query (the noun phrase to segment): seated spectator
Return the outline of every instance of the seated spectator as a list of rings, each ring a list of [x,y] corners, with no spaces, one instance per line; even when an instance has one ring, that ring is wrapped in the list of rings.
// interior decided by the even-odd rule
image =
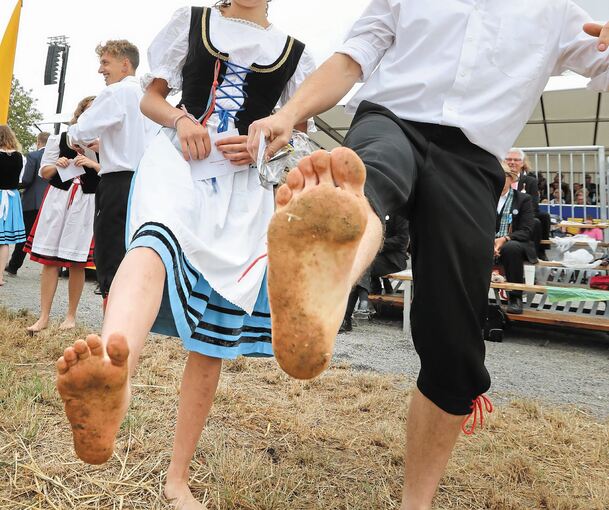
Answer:
[[[592,182],[592,174],[585,174],[585,187],[588,191],[589,204],[596,205],[597,201],[596,199],[597,193],[597,184]]]
[[[360,302],[360,310],[368,313],[368,293],[378,294],[382,293],[381,278],[386,275],[406,269],[408,257],[407,252],[409,242],[408,221],[404,214],[395,214],[387,218],[384,245],[370,267],[352,290],[349,297],[344,319],[339,332],[352,331],[352,316],[358,301]],[[393,294],[393,289],[388,279],[382,279],[386,294]]]
[[[581,189],[575,193],[575,204],[578,205],[591,205],[588,196],[587,190],[585,189]]]
[[[581,229],[581,233],[598,241],[602,242],[604,237],[602,228],[591,228]],[[588,216],[584,223],[589,224],[594,224],[593,216]]]
[[[549,240],[551,223],[549,213],[539,210],[540,196],[538,180],[531,171],[530,162],[523,150],[516,148],[511,148],[507,155],[505,161],[510,170],[518,175],[518,180],[516,185],[512,185],[519,191],[525,193],[531,197],[535,218],[535,224],[533,236],[533,240],[536,248],[537,256],[543,260],[547,260],[546,251],[548,247],[542,244],[541,240]]]
[[[524,283],[524,262],[537,263],[536,252],[532,237],[535,226],[535,221],[531,197],[512,188],[513,184],[517,182],[518,175],[504,165],[506,180],[497,208],[496,235],[494,250],[496,261],[503,266],[506,280],[513,283]],[[522,314],[522,291],[510,291],[507,312],[514,314]]]

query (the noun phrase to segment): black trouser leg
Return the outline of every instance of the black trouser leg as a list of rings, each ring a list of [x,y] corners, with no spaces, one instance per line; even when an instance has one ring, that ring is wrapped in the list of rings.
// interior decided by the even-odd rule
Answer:
[[[128,201],[133,172],[117,172],[103,175],[100,180],[96,194],[96,215],[94,224],[95,246],[95,260],[97,277],[103,297],[107,297],[114,277],[126,253],[126,228]]]
[[[22,266],[25,260],[26,254],[23,250],[26,242],[15,245],[11,258],[7,266],[10,269],[14,272],[17,272]],[[38,214],[38,210],[33,211],[24,211],[23,214],[26,235],[29,235]]]
[[[525,247],[519,241],[509,241],[502,247],[499,259],[504,268],[506,279],[508,282],[515,283],[524,283],[524,262],[526,259]],[[522,297],[522,291],[510,291],[510,295],[514,297]]]
[[[347,308],[345,314],[345,319],[350,320],[353,314],[356,305],[358,300],[358,296],[359,292],[358,291],[359,287],[356,286],[352,289],[350,294],[348,300]]]
[[[472,400],[489,389],[491,379],[484,365],[485,349],[482,333],[482,320],[486,310],[489,281],[492,265],[497,201],[504,182],[504,173],[495,157],[469,142],[459,129],[401,121],[384,108],[368,103],[362,103],[344,144],[355,150],[365,163],[368,172],[365,193],[375,210],[382,219],[388,213],[408,210],[411,222],[414,286],[414,297],[411,312],[412,335],[416,350],[421,359],[421,370],[417,383],[419,390],[445,412],[457,415],[469,414]]]

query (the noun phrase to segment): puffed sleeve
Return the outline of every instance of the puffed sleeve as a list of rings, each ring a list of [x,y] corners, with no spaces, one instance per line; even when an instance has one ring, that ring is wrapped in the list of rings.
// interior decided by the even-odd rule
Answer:
[[[42,177],[41,170],[46,166],[54,166],[59,158],[60,152],[60,135],[52,135],[48,140],[41,160],[39,172],[38,173],[40,177]]]
[[[178,93],[182,87],[182,71],[188,54],[191,13],[191,7],[184,7],[176,10],[170,21],[154,39],[148,50],[148,57],[150,72],[144,75],[141,81],[143,90],[146,90],[153,80],[158,78],[166,81],[170,90],[170,94]]]
[[[280,98],[278,105],[279,108],[285,105],[296,92],[305,79],[316,70],[316,65],[312,56],[306,48],[301,56],[301,57],[296,70],[284,89]],[[307,132],[316,132],[315,124],[313,119],[309,119],[307,123]]]

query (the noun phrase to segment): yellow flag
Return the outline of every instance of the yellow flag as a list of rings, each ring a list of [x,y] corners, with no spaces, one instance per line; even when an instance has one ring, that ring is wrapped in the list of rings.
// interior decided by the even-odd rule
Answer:
[[[0,45],[0,124],[6,124],[8,119],[9,102],[10,96],[13,72],[17,43],[20,17],[22,5],[22,0],[18,0]]]

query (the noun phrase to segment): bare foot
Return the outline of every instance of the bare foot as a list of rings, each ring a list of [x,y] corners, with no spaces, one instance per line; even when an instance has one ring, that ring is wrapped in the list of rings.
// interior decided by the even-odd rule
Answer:
[[[32,334],[41,332],[43,330],[47,328],[48,326],[49,319],[39,318],[38,321],[31,326],[27,328],[27,331]]]
[[[66,318],[62,323],[59,328],[62,331],[74,329],[76,326],[75,319],[70,318]]]
[[[113,453],[115,437],[126,413],[130,397],[128,381],[128,363],[129,349],[124,335],[114,334],[109,337],[105,353],[101,339],[95,335],[89,335],[86,340],[78,340],[75,344],[64,351],[64,355],[57,361],[57,387],[64,403],[65,411],[72,428],[75,451],[79,458],[90,464],[101,464],[107,461]]]
[[[358,246],[366,228],[368,203],[364,196],[365,168],[360,158],[351,149],[339,148],[331,152],[319,151],[304,159],[291,171],[285,184],[277,192],[277,210],[270,224],[268,236],[269,267],[268,283],[272,320],[273,347],[278,363],[291,376],[301,379],[311,379],[327,368],[331,360],[336,336],[345,312],[348,296],[353,282],[351,272]]]
[[[207,510],[207,506],[204,504],[196,500],[186,482],[170,482],[168,481],[165,486],[164,490],[164,494],[166,498],[172,505],[175,510]]]

